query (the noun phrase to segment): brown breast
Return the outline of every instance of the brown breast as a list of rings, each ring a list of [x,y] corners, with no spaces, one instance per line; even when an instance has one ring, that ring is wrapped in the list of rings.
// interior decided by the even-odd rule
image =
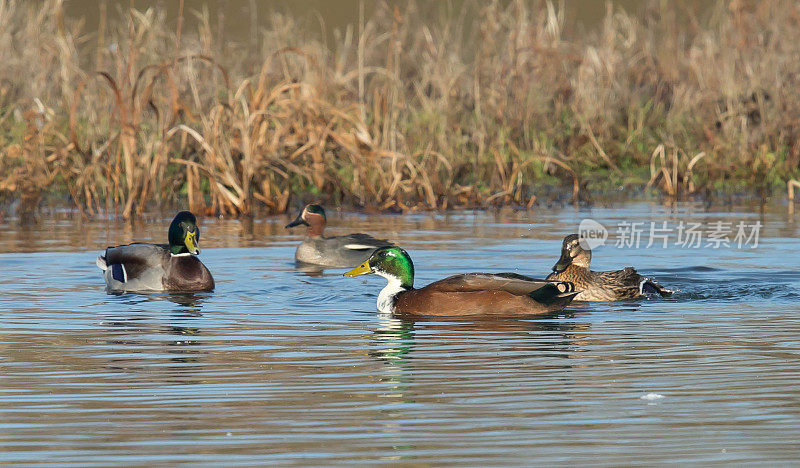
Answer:
[[[165,266],[165,274],[163,280],[164,289],[170,291],[210,291],[214,289],[215,283],[209,271],[197,257],[193,256],[188,256],[170,257]]]

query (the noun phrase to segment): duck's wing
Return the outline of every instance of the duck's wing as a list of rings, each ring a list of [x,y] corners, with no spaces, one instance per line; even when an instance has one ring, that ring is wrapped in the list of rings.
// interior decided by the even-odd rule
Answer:
[[[542,281],[511,273],[505,274],[470,273],[452,276],[420,288],[398,293],[394,308],[397,313],[413,315],[459,316],[526,315],[533,315],[557,312],[561,310],[578,294],[571,283]]]
[[[378,239],[363,233],[356,233],[337,237],[335,238],[340,241],[343,248],[356,251],[367,251],[374,250],[381,247],[392,246],[394,244],[384,239]]]
[[[627,267],[621,270],[601,272],[594,273],[601,282],[608,285],[616,285],[626,287],[634,286],[638,287],[642,280],[642,276],[632,267]]]
[[[657,293],[663,297],[667,297],[672,295],[675,291],[666,288],[650,278],[643,277],[642,281],[640,284],[640,292],[644,294],[651,293]]]
[[[125,245],[107,248],[97,261],[98,266],[106,272],[106,278],[109,286],[119,286],[113,281],[129,286],[135,284],[143,283],[143,289],[156,289],[161,287],[160,280],[164,271],[164,260],[168,258],[169,252],[166,246],[162,245],[139,243]]]
[[[664,297],[672,295],[673,291],[662,286],[652,279],[642,276],[632,267],[627,267],[622,270],[605,272],[598,273],[605,283],[611,285],[617,285],[622,288],[637,288],[641,294],[658,294]]]
[[[464,292],[498,290],[507,292],[517,296],[528,295],[538,300],[539,294],[544,297],[555,296],[565,293],[572,293],[575,289],[573,284],[568,282],[554,282],[536,279],[526,276],[513,273],[500,273],[496,274],[484,273],[466,273],[452,276],[426,286],[442,291]]]

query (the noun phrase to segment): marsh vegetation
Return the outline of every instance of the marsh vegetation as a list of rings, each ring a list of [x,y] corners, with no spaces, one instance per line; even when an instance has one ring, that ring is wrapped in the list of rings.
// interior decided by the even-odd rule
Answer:
[[[27,2],[0,0],[0,181],[0,199],[31,211],[48,198],[71,203],[88,216],[103,212],[133,218],[155,205],[180,203],[195,212],[234,215],[285,211],[292,196],[383,210],[434,209],[512,204],[529,207],[544,196],[576,200],[610,189],[646,190],[672,197],[738,192],[761,196],[785,190],[787,180],[800,176],[800,98],[796,92],[800,75],[800,8],[796,2],[717,2],[700,15],[669,2],[654,2],[635,15],[611,7],[595,29],[567,27],[564,6],[546,2],[492,2],[472,4],[473,16],[446,4],[432,14],[411,3],[401,9],[379,4],[359,23],[333,32],[331,41],[319,34],[325,23],[272,12],[249,43],[226,40],[207,10],[183,12],[198,17],[196,29],[169,22],[159,9],[129,10],[120,21],[101,9],[97,31],[64,16],[62,1]]]

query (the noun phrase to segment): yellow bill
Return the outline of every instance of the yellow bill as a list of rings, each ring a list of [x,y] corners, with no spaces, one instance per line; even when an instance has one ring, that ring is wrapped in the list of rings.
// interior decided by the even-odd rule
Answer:
[[[344,276],[351,277],[355,277],[370,273],[372,273],[372,269],[370,265],[368,260],[359,266],[345,273],[344,272]]]
[[[187,232],[184,241],[186,247],[189,252],[193,254],[199,254],[199,250],[197,246],[196,235],[195,231]]]

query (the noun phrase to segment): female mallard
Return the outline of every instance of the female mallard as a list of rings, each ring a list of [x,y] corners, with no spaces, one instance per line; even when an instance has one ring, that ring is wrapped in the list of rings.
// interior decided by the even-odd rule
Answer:
[[[168,233],[169,244],[156,244],[136,243],[114,247],[109,247],[97,259],[97,265],[102,271],[109,291],[117,292],[126,291],[209,291],[214,289],[215,285],[212,275],[202,262],[195,256],[199,253],[198,244],[200,235],[195,216],[187,211],[181,211],[175,217],[170,225]]]
[[[362,265],[344,274],[350,278],[373,272],[388,279],[388,284],[379,294],[377,304],[379,312],[421,316],[454,316],[531,315],[552,313],[562,310],[575,296],[574,286],[567,282],[546,282],[511,273],[492,274],[472,273],[455,275],[433,283],[419,289],[413,288],[414,266],[407,252],[396,246],[378,248]]]
[[[647,293],[657,293],[663,296],[670,296],[673,292],[663,287],[651,279],[639,275],[633,267],[627,267],[622,270],[603,272],[594,272],[590,270],[591,250],[583,245],[581,240],[577,234],[572,234],[565,237],[563,241],[561,256],[546,280],[568,281],[574,283],[576,289],[580,291],[575,300],[584,301],[613,301],[637,298]]]
[[[308,204],[294,221],[288,224],[285,228],[290,228],[302,224],[307,225],[306,237],[296,250],[295,257],[298,262],[334,268],[351,268],[365,261],[377,248],[395,245],[390,242],[367,235],[359,233],[324,238],[323,234],[326,224],[326,217],[324,209],[319,204]]]

